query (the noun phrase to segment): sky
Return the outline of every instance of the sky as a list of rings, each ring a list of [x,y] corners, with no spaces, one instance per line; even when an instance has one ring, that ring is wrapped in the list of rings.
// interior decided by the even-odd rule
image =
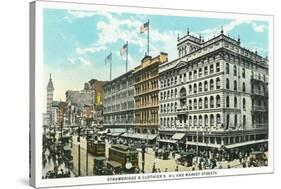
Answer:
[[[266,57],[268,53],[268,22],[251,20],[218,19],[210,18],[194,17],[149,15],[95,11],[68,10],[58,9],[44,9],[43,25],[44,63],[44,85],[47,86],[49,75],[51,73],[55,89],[54,94],[54,100],[65,100],[65,90],[79,90],[83,88],[84,83],[94,78],[101,80],[109,80],[109,64],[105,64],[105,57],[112,52],[112,79],[126,72],[125,56],[120,56],[120,49],[128,40],[128,71],[139,65],[145,54],[147,45],[147,37],[146,33],[140,34],[140,26],[149,19],[150,21],[150,55],[155,56],[162,52],[168,53],[169,60],[177,59],[177,52],[176,48],[177,36],[183,36],[189,27],[190,33],[195,36],[199,36],[201,34],[205,41],[219,34],[222,25],[225,34],[237,39],[240,34],[241,42],[241,46],[251,50],[257,50],[258,54]]]

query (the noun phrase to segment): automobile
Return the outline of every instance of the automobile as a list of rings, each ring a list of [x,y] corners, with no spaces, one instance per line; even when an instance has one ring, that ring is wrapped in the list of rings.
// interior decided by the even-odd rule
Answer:
[[[180,154],[180,158],[177,159],[178,163],[182,165],[187,166],[187,167],[192,166],[192,161],[195,155],[194,156],[194,152],[181,152]]]

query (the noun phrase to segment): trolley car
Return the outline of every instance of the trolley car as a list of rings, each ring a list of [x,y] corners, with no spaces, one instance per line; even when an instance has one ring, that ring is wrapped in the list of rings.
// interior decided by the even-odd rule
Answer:
[[[90,140],[88,141],[87,142],[87,147],[88,153],[90,153],[95,156],[102,157],[100,156],[105,156],[105,143],[103,142],[99,142],[94,140]]]

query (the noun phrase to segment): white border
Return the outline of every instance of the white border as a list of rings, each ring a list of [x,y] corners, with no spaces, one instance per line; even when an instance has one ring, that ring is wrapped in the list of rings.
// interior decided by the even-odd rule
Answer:
[[[120,182],[138,182],[143,181],[162,180],[160,179],[152,179],[148,180],[144,179],[135,181],[131,180],[127,181],[109,182],[106,180],[111,176],[96,176],[73,178],[49,179],[42,179],[42,160],[41,156],[42,152],[42,128],[43,122],[42,113],[44,112],[43,107],[43,100],[45,88],[43,81],[43,8],[62,9],[101,11],[116,12],[123,12],[132,13],[165,15],[186,16],[200,17],[217,18],[240,19],[269,21],[269,52],[268,56],[269,60],[269,134],[269,165],[266,167],[239,169],[226,169],[214,170],[217,174],[211,176],[211,177],[218,176],[243,175],[250,174],[269,173],[273,173],[274,170],[273,145],[273,70],[273,16],[267,15],[261,15],[229,13],[224,13],[201,11],[185,10],[167,9],[161,8],[135,7],[111,5],[104,5],[80,3],[38,1],[36,2],[36,22],[35,26],[36,32],[35,45],[36,49],[35,60],[35,125],[31,128],[35,130],[35,140],[36,142],[35,147],[36,151],[35,170],[35,187],[69,186],[74,185],[101,184],[117,183]],[[207,177],[200,174],[199,176],[192,176],[168,178],[168,175],[175,175],[179,173],[172,173],[170,172],[165,174],[167,179],[194,178]],[[138,174],[132,176],[138,176],[151,175],[151,174]],[[113,177],[120,177],[129,176],[131,175],[122,175]],[[188,173],[190,172],[179,172],[181,173]],[[158,173],[162,175],[165,173]]]

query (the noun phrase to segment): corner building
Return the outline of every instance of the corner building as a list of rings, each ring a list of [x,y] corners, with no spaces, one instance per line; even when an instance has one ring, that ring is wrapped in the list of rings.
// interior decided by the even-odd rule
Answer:
[[[221,30],[220,34],[205,42],[202,38],[193,36],[188,32],[182,37],[178,37],[177,42],[178,58],[174,60],[164,63],[159,66],[159,80],[160,90],[159,94],[160,106],[159,112],[160,122],[160,137],[159,142],[165,145],[181,145],[185,148],[193,147],[197,146],[219,148],[223,146],[227,148],[232,148],[239,147],[251,144],[266,142],[268,137],[268,60],[253,52],[241,47],[239,37],[237,40],[224,35],[223,30]]]

